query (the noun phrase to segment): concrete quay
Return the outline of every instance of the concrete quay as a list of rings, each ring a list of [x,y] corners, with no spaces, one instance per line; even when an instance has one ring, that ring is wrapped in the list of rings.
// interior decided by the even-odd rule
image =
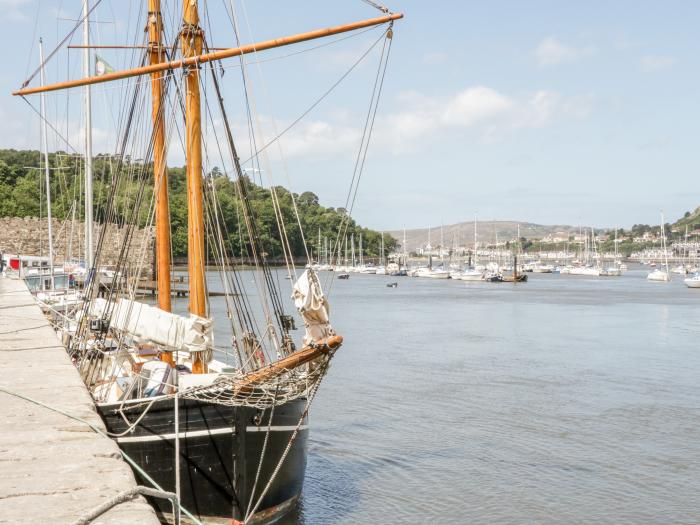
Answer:
[[[95,410],[90,396],[52,328],[22,281],[0,276],[0,524],[18,524],[59,525],[72,523],[115,496],[137,486],[130,467],[121,457],[116,442],[91,430],[87,425],[54,411],[7,393],[3,389],[41,402],[87,421],[104,431],[104,425]],[[159,525],[154,511],[141,496],[135,499],[118,505],[92,522],[96,525]]]

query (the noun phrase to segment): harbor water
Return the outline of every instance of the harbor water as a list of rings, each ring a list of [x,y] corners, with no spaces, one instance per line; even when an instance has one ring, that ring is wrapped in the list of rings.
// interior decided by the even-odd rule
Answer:
[[[332,273],[322,275],[330,287],[331,318],[336,331],[346,337],[312,407],[309,460],[303,496],[297,511],[283,521],[287,524],[416,523],[675,523],[700,522],[700,351],[698,347],[700,290],[686,289],[679,275],[670,283],[647,283],[643,269],[636,267],[620,277],[601,278],[533,273],[525,284],[488,283],[352,274],[348,281],[335,280]],[[225,317],[224,299],[212,297],[212,314]],[[286,294],[292,285],[280,277]],[[385,286],[398,280],[397,289]]]

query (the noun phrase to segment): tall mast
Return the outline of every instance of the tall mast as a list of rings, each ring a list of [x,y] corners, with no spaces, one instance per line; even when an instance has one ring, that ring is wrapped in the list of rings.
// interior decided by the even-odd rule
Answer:
[[[477,240],[477,216],[475,213],[474,222],[474,244],[475,260],[476,260]]]
[[[55,289],[54,270],[53,243],[52,220],[50,181],[50,172],[48,150],[45,102],[45,96],[42,92],[40,99],[41,125],[41,139],[43,147],[44,164],[46,191],[47,212],[48,232],[48,249],[51,287],[51,291]],[[45,73],[43,65],[44,61],[43,52],[43,42],[41,38],[39,40],[39,56],[41,68],[40,71],[41,84],[45,85]]]
[[[356,265],[355,262],[355,250],[354,237],[354,233],[352,233],[351,236],[351,251],[352,265],[353,269],[354,269]]]
[[[666,281],[670,281],[670,273],[668,264],[668,260],[666,246],[665,227],[663,209],[661,212],[661,224],[662,246],[665,265],[665,270],[667,277]]]
[[[380,257],[381,261],[380,264],[383,265],[384,265],[384,235],[382,230],[381,235],[381,253]]]
[[[186,148],[187,160],[186,165],[188,208],[188,247],[189,307],[191,313],[202,317],[206,317],[204,243],[204,230],[202,184],[201,112],[200,104],[199,66],[195,65],[185,70],[186,82],[186,99],[185,103],[186,113]],[[181,32],[181,46],[183,57],[192,57],[202,54],[202,31],[199,25],[198,4],[197,0],[183,0],[183,28]],[[192,373],[207,373],[207,365],[201,359],[200,352],[193,353]]]
[[[156,232],[156,267],[158,298],[158,307],[165,311],[171,311],[170,254],[170,235],[167,170],[166,160],[164,106],[162,102],[163,94],[163,72],[155,72],[151,75],[152,101],[152,115],[154,138],[153,161],[155,194],[156,194],[155,216]],[[162,36],[163,30],[160,0],[149,0],[148,19],[149,51],[149,64],[157,64],[164,60],[164,49],[162,45]]]
[[[85,258],[86,266],[88,270],[92,268],[94,260],[93,245],[93,215],[92,164],[92,134],[91,111],[91,90],[90,85],[84,85],[85,134]],[[83,54],[83,68],[85,78],[90,77],[90,58],[89,15],[89,0],[83,0],[83,43],[86,47]]]
[[[359,238],[359,263],[361,267],[364,266],[363,252],[362,233],[360,233]]]

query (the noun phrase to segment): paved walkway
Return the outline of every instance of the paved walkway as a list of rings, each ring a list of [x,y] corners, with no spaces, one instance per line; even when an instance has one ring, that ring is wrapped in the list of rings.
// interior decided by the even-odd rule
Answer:
[[[0,524],[64,525],[70,523],[114,496],[136,485],[130,467],[121,458],[116,444],[110,439],[96,433],[79,422],[35,404],[0,391]],[[104,429],[103,423],[95,411],[90,397],[79,376],[53,331],[22,281],[0,277],[0,387],[37,400],[70,413]],[[152,508],[141,497],[113,508],[92,524],[155,525],[159,523]]]

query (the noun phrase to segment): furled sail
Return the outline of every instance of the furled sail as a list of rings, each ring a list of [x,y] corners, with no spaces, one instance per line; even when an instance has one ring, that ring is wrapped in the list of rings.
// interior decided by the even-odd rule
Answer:
[[[116,301],[111,318],[110,325],[113,329],[127,333],[144,342],[150,342],[164,347],[169,350],[179,350],[191,352],[200,352],[211,348],[213,336],[211,320],[191,314],[187,317],[164,311],[157,307],[123,298]],[[91,314],[99,318],[104,317],[108,304],[106,300],[98,298],[91,304]]]
[[[303,341],[305,346],[336,334],[331,326],[329,320],[329,305],[323,292],[317,276],[311,269],[306,269],[293,286],[292,298],[298,311],[303,319],[306,331]]]

